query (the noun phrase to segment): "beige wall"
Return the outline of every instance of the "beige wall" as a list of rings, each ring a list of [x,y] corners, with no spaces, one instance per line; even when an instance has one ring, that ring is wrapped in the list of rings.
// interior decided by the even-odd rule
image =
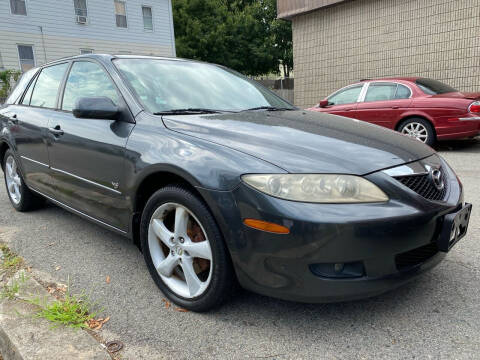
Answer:
[[[434,78],[445,82],[463,91],[480,91],[480,13],[479,0],[357,0],[293,17],[293,34],[295,77],[295,104],[301,107],[306,107],[316,104],[319,100],[339,88],[363,78],[372,78],[390,76],[422,76]]]

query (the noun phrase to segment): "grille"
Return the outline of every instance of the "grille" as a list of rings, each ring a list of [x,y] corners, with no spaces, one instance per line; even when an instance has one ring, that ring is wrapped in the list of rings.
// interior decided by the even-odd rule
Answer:
[[[429,200],[433,200],[438,201],[444,200],[447,192],[447,180],[444,172],[442,171],[441,178],[444,184],[444,186],[442,190],[437,189],[433,182],[430,178],[430,174],[424,174],[404,176],[395,177],[395,179],[403,184],[420,195]]]
[[[426,261],[435,255],[439,252],[437,245],[434,243],[432,243],[427,245],[414,249],[404,253],[398,254],[395,259],[397,268],[399,271],[408,269],[412,267],[420,264]]]

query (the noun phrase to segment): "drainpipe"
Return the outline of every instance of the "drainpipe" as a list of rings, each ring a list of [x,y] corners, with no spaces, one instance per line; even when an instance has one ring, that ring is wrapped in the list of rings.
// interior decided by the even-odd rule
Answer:
[[[38,26],[40,30],[42,43],[44,54],[44,59],[45,63],[47,63],[47,59],[45,43],[44,38],[43,28],[42,26]]]

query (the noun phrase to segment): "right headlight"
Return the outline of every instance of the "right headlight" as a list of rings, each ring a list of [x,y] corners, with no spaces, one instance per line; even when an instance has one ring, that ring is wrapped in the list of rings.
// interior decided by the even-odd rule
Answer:
[[[361,203],[384,202],[389,200],[388,196],[377,186],[371,182],[360,176],[331,174],[248,174],[241,177],[243,181],[254,188],[269,195],[283,199],[301,202],[320,203]]]

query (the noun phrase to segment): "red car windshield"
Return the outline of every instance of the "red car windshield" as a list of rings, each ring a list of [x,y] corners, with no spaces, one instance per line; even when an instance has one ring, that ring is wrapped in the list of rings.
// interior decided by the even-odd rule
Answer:
[[[454,92],[458,92],[458,90],[454,89],[454,88],[439,81],[431,79],[425,78],[421,78],[416,80],[416,83],[419,88],[426,94],[431,95],[436,95]]]

